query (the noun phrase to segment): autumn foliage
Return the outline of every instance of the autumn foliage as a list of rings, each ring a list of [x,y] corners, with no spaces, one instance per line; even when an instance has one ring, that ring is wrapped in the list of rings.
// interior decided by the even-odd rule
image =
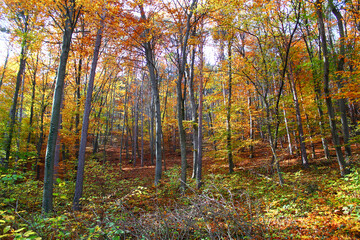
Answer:
[[[353,239],[360,237],[360,217],[359,200],[360,88],[359,1],[241,0],[216,1],[212,0],[128,0],[63,0],[45,1],[1,0],[0,12],[0,238],[11,239],[283,239],[310,238]]]

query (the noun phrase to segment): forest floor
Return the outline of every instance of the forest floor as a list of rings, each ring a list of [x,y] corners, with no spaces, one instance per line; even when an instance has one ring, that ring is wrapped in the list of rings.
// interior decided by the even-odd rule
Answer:
[[[229,175],[226,157],[221,157],[221,151],[215,150],[209,144],[204,148],[205,155],[203,161],[203,185],[200,191],[195,188],[195,180],[191,178],[192,164],[192,153],[188,152],[188,187],[185,193],[179,188],[180,164],[180,154],[176,151],[166,151],[164,157],[166,164],[159,186],[154,186],[155,167],[150,163],[149,154],[145,154],[143,167],[138,159],[136,165],[124,159],[120,170],[119,148],[108,146],[106,154],[106,164],[102,163],[99,156],[88,159],[85,172],[83,207],[82,212],[72,212],[71,207],[74,185],[74,181],[69,181],[74,175],[57,179],[54,191],[54,215],[45,219],[40,212],[42,193],[42,181],[31,180],[31,176],[13,174],[7,185],[4,177],[10,179],[9,175],[2,175],[2,183],[6,193],[0,195],[0,239],[231,239],[360,239],[360,145],[353,145],[353,171],[346,177],[341,179],[333,149],[331,161],[325,160],[321,150],[321,145],[317,143],[315,159],[308,151],[310,168],[303,170],[296,154],[290,155],[286,148],[279,150],[280,166],[285,183],[282,187],[278,182],[277,174],[271,174],[271,151],[266,143],[259,143],[255,146],[254,157],[250,159],[248,148],[234,153],[235,172]]]
[[[327,161],[324,156],[320,142],[315,145],[315,158],[308,149],[308,154],[310,169],[302,169],[298,154],[289,155],[287,148],[280,149],[279,154],[281,170],[286,183],[282,187],[278,183],[277,174],[272,174],[270,162],[272,155],[267,143],[260,143],[255,147],[253,158],[250,159],[248,149],[235,153],[235,166],[233,175],[229,174],[227,160],[216,156],[216,151],[208,148],[212,146],[207,146],[205,150],[206,154],[203,161],[205,188],[215,187],[222,194],[228,195],[226,191],[250,195],[248,204],[255,204],[261,213],[267,233],[266,237],[273,239],[291,239],[296,238],[307,239],[360,239],[360,196],[359,159],[360,149],[358,144],[353,146],[354,155],[352,159],[356,170],[348,178],[340,178],[339,170],[334,149],[330,148],[331,155],[333,160]],[[142,168],[138,162],[135,168],[132,163],[123,164],[122,173],[123,179],[137,179],[151,191],[156,191],[156,187],[153,185],[155,168],[147,160]],[[166,162],[166,169],[176,176],[163,176],[163,184],[168,188],[179,176],[180,154],[175,152],[166,152],[164,158]],[[176,199],[180,190],[175,186],[176,190],[163,193],[161,202],[157,201],[153,207],[159,206],[168,207],[173,204],[178,204]],[[131,202],[138,207],[152,210],[151,203],[135,197]],[[118,149],[112,147],[109,151],[111,161],[118,162]],[[192,164],[191,151],[188,155],[188,178],[191,178]],[[190,188],[195,186],[194,180],[190,180]],[[257,209],[246,209],[251,212]]]

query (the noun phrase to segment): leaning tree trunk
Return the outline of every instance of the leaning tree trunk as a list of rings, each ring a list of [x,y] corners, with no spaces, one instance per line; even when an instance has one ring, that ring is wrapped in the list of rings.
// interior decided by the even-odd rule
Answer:
[[[325,134],[324,119],[324,114],[322,109],[321,88],[321,84],[319,78],[320,77],[315,67],[314,63],[313,48],[311,42],[312,41],[308,42],[306,36],[303,37],[306,46],[309,57],[311,64],[311,69],[313,77],[312,76],[313,81],[315,96],[315,100],[317,108],[319,115],[319,120],[320,132],[325,158],[330,161],[330,154]],[[308,27],[308,25],[306,25],[306,31],[308,35],[310,35],[310,31]],[[319,60],[321,60],[321,54],[319,54]],[[319,51],[320,53],[320,48]]]
[[[44,187],[43,196],[42,209],[43,213],[48,213],[52,211],[53,207],[53,184],[54,162],[56,144],[58,132],[58,128],[60,117],[60,113],[61,103],[63,92],[64,86],[64,82],[66,75],[66,67],[69,54],[73,30],[74,30],[74,26],[71,23],[71,21],[68,17],[65,22],[65,26],[63,35],[62,50],[60,58],[60,63],[58,68],[57,75],[55,90],[53,98],[53,102],[51,115],[50,128],[48,139],[47,146],[45,161]],[[71,13],[75,14],[74,12]]]
[[[10,110],[9,119],[10,119],[9,124],[8,130],[5,136],[5,142],[4,146],[5,154],[5,159],[2,159],[2,164],[6,169],[8,168],[11,150],[11,145],[15,126],[16,120],[16,110],[18,103],[18,99],[19,93],[25,70],[26,64],[26,51],[27,45],[26,40],[25,38],[22,42],[22,46],[20,56],[20,62],[19,69],[17,75],[15,88],[12,105]],[[28,27],[27,21],[25,21],[25,32],[27,32],[27,25]]]
[[[83,120],[80,143],[78,163],[76,183],[75,189],[75,193],[73,201],[73,210],[80,210],[80,198],[82,197],[83,189],[84,171],[85,161],[85,157],[87,138],[89,123],[89,118],[91,110],[91,104],[93,89],[96,70],[101,44],[102,36],[102,32],[104,24],[102,19],[101,26],[97,32],[95,45],[94,49],[93,58],[90,75],[86,96],[84,113]]]
[[[338,27],[340,36],[339,35],[340,47],[340,53],[338,57],[337,74],[336,73],[337,79],[336,81],[338,89],[338,91],[340,94],[343,88],[343,80],[341,75],[344,71],[345,57],[346,54],[345,49],[345,35],[343,23],[343,18],[340,12],[333,3],[333,1],[329,0],[329,2],[331,9],[337,20]],[[349,142],[350,138],[349,127],[347,117],[347,100],[343,97],[339,99],[339,103],[342,126],[344,139],[345,149],[346,154],[348,158],[351,156],[351,147]]]
[[[329,86],[329,60],[325,30],[324,22],[323,18],[322,3],[318,0],[317,0],[315,6],[317,14],[318,20],[320,36],[322,47],[324,59],[323,69],[324,69],[323,77],[324,87],[325,98],[328,111],[329,120],[331,132],[333,140],[335,147],[337,158],[340,170],[342,176],[346,175],[347,171],[346,165],[341,148],[340,141],[337,133],[334,109],[332,104],[332,100],[330,91]]]
[[[5,58],[5,63],[4,61],[3,69],[0,79],[0,89],[1,91],[1,87],[3,83],[3,81],[7,67],[9,57],[10,53],[10,46],[8,46],[7,50],[7,54]]]

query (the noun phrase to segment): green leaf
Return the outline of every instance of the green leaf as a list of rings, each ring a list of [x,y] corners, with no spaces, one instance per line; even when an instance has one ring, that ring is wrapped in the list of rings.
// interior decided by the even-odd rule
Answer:
[[[8,232],[11,228],[11,226],[6,226],[3,230],[3,232],[4,234]]]
[[[29,237],[31,235],[37,234],[33,231],[31,230],[28,231],[23,234],[25,237]]]
[[[21,228],[16,230],[13,232],[17,233],[22,231],[26,228]]]

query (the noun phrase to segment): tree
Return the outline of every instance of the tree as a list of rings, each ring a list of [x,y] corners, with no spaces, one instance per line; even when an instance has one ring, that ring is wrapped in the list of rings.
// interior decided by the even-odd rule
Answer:
[[[85,160],[85,155],[87,139],[89,123],[89,119],[91,110],[91,103],[94,84],[95,76],[98,60],[101,44],[102,37],[102,33],[104,26],[104,17],[102,17],[100,21],[100,26],[97,32],[96,37],[92,63],[91,68],[86,97],[85,104],[81,134],[78,162],[77,175],[76,180],[75,193],[73,203],[73,210],[80,210],[80,198],[82,197],[83,187],[84,172]]]
[[[29,25],[30,16],[33,14],[22,4],[20,6],[14,5],[11,2],[6,5],[10,10],[12,17],[21,33],[21,50],[20,55],[19,68],[17,74],[14,94],[12,103],[9,115],[9,124],[7,133],[5,135],[4,139],[5,158],[1,159],[2,165],[7,169],[9,164],[11,149],[11,145],[13,137],[14,129],[16,121],[16,111],[18,103],[18,98],[21,85],[24,76],[26,64],[27,53],[30,42],[30,31],[31,27]],[[1,84],[3,80],[3,76],[2,75]]]
[[[341,175],[344,176],[347,172],[347,166],[344,160],[343,154],[341,150],[340,140],[339,139],[336,128],[335,114],[332,102],[332,98],[330,94],[329,81],[330,81],[329,76],[329,55],[328,51],[327,40],[325,32],[325,28],[323,16],[322,3],[320,0],[317,0],[315,6],[318,19],[318,26],[320,35],[321,45],[323,53],[324,60],[323,67],[323,86],[325,97],[325,101],[327,106],[330,126],[333,142],[335,146],[336,153],[339,166]]]
[[[60,60],[59,66],[57,72],[55,91],[54,91],[51,115],[50,129],[47,144],[45,160],[44,189],[43,193],[42,212],[46,214],[53,210],[53,184],[54,162],[56,143],[58,132],[58,128],[60,117],[61,100],[62,98],[64,86],[64,82],[66,75],[66,68],[69,55],[72,36],[77,23],[77,21],[81,12],[81,6],[79,6],[77,1],[73,0],[67,1],[58,1],[55,5],[63,21],[63,25],[56,24],[62,27],[63,35]]]
[[[151,34],[152,30],[146,27],[143,32],[143,38],[142,47],[144,48],[145,54],[146,64],[149,72],[152,92],[152,97],[155,104],[155,127],[156,125],[155,132],[155,154],[156,162],[155,160],[156,165],[155,170],[155,185],[158,185],[161,178],[162,170],[162,149],[161,145],[162,141],[162,132],[161,113],[159,92],[158,85],[159,78],[156,69],[155,57],[154,53],[155,43],[154,39],[151,38]],[[145,13],[143,5],[139,5],[141,16],[142,21],[146,23],[150,21],[147,17]]]

